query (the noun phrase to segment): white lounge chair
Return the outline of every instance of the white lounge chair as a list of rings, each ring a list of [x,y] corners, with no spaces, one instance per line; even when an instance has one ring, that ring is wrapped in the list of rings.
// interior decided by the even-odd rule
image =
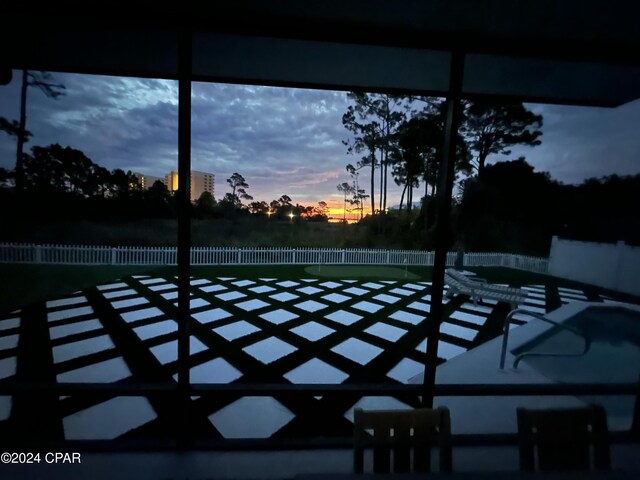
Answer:
[[[455,294],[460,294],[467,295],[471,298],[475,305],[484,298],[485,299],[495,300],[508,303],[513,310],[526,299],[527,293],[521,289],[490,284],[484,279],[467,277],[458,271],[453,269],[446,269],[445,274],[445,282],[449,287],[446,294],[446,298],[450,298]]]

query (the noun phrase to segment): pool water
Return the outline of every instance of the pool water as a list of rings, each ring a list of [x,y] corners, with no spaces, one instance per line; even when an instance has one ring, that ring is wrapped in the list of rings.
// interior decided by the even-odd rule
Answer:
[[[549,356],[536,356],[524,357],[522,361],[557,383],[630,383],[635,384],[640,381],[640,312],[616,307],[590,307],[563,322],[584,334],[591,339],[590,347],[584,355],[579,354],[584,351],[585,340],[574,333],[555,326],[538,337],[511,351],[515,356],[525,352],[564,353],[578,355],[565,357]],[[592,395],[577,397],[588,403],[601,404],[607,411],[609,428],[616,430],[625,430],[630,427],[635,405],[635,396]]]
[[[579,355],[584,350],[585,342],[583,338],[570,331],[558,327],[554,327],[511,352],[516,355],[526,352],[561,353],[578,355],[564,357],[550,356],[538,356],[524,357],[522,361],[530,365],[549,378],[562,383],[637,383],[640,377],[640,312],[616,307],[590,307],[565,321],[563,325],[568,325],[585,334],[592,341],[588,350],[584,355]]]

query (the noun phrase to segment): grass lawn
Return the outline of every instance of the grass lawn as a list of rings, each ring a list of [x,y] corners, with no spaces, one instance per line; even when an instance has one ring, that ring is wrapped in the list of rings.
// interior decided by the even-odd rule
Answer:
[[[0,264],[0,313],[21,308],[33,302],[45,300],[64,295],[127,275],[146,274],[167,276],[176,275],[177,267],[132,266],[86,266],[64,265],[8,264]],[[194,266],[191,270],[193,275],[201,277],[229,276],[251,279],[274,276],[280,279],[297,279],[310,276],[320,278],[339,278],[417,280],[430,281],[432,277],[432,267],[408,266],[406,278],[404,267],[381,266],[331,265],[245,265],[241,266]],[[493,283],[502,283],[517,286],[535,283],[546,285],[585,289],[589,298],[595,298],[599,288],[540,274],[504,268],[484,267],[469,267],[468,270],[475,272],[481,277]]]
[[[177,267],[157,267],[146,265],[115,266],[101,265],[87,266],[73,265],[0,264],[0,313],[12,311],[34,302],[47,300],[65,295],[128,275],[143,274],[170,276],[177,274]],[[204,277],[227,276],[251,279],[268,276],[276,276],[281,279],[297,279],[310,276],[325,277],[337,277],[350,276],[354,278],[404,278],[405,268],[366,266],[323,266],[320,275],[315,275],[311,272],[318,266],[292,265],[247,265],[245,266],[195,266],[191,268],[192,275]],[[431,267],[409,267],[407,279],[431,280]]]
[[[127,275],[135,274],[149,270],[149,266],[92,266],[58,265],[14,264],[0,264],[0,313],[22,308],[31,303],[50,299],[69,294],[75,291],[94,286],[100,283]]]

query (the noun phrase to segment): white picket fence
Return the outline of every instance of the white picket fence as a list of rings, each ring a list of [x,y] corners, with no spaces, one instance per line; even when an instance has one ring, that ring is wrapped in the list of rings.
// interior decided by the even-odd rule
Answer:
[[[338,264],[431,266],[434,262],[434,251],[364,249],[304,248],[195,247],[191,247],[191,265],[248,265],[271,264]],[[177,265],[177,247],[123,247],[19,244],[6,243],[0,245],[0,263],[72,264],[77,265]],[[465,253],[464,266],[485,266],[506,267],[540,273],[547,273],[548,259],[504,253]],[[449,252],[447,256],[447,266],[454,266],[457,252]]]

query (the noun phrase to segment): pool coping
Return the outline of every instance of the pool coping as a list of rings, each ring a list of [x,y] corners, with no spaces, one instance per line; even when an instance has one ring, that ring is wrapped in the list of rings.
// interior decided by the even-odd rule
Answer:
[[[558,383],[539,372],[525,362],[521,362],[516,370],[511,367],[515,358],[511,351],[521,346],[554,327],[554,326],[533,317],[527,324],[512,329],[509,333],[509,343],[507,348],[505,368],[500,370],[499,365],[502,342],[502,335],[445,362],[436,368],[436,383],[441,385],[456,384],[494,385],[499,384],[536,384],[545,385]],[[545,408],[584,406],[586,402],[574,396],[491,396],[437,397],[434,401],[434,406],[446,405],[451,411],[452,429],[453,433],[517,433],[517,425],[515,411],[516,407]],[[623,307],[640,312],[640,306],[615,302],[606,303],[596,302],[574,301],[546,314],[545,317],[560,323],[592,306],[618,308]],[[423,383],[423,374],[419,374],[408,381],[413,384]],[[610,427],[622,429],[620,422],[614,422]]]

